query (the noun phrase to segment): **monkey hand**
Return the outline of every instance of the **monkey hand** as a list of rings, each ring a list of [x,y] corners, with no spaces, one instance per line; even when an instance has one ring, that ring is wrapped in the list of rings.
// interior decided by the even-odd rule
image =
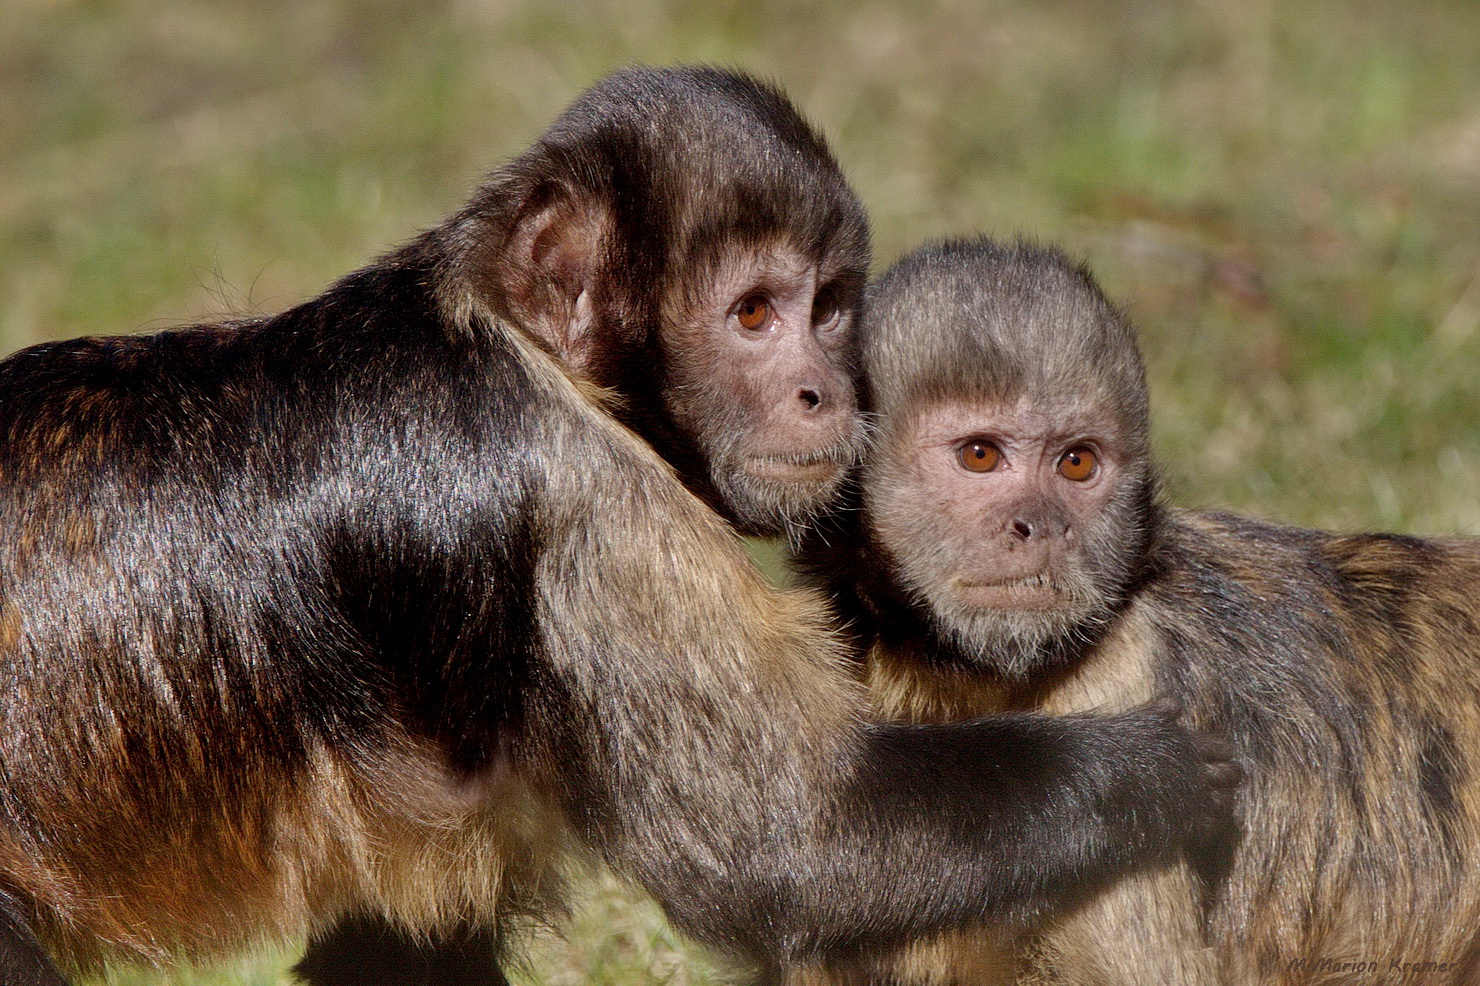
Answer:
[[[1244,778],[1244,769],[1235,758],[1233,746],[1223,737],[1189,728],[1182,719],[1182,708],[1175,700],[1163,699],[1131,711],[1105,717],[1106,734],[1100,738],[1112,744],[1099,763],[1111,769],[1103,805],[1111,831],[1120,826],[1129,844],[1153,853],[1160,849],[1182,851],[1197,859],[1200,869],[1209,856],[1227,855],[1237,835],[1236,794]]]
[[[854,782],[833,824],[867,826],[872,852],[928,870],[923,860],[955,874],[942,887],[947,893],[971,882],[965,874],[978,874],[974,887],[980,920],[1032,926],[1051,913],[1073,905],[1126,874],[1195,854],[1234,830],[1234,794],[1242,773],[1226,743],[1185,727],[1179,707],[1161,702],[1114,714],[1049,715],[1037,712],[1008,712],[941,724],[871,723]],[[889,821],[905,816],[915,821],[913,831]]]

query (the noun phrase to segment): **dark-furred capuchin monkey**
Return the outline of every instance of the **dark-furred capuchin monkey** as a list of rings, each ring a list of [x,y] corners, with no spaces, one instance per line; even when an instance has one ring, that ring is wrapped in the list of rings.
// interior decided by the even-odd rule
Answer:
[[[435,975],[498,982],[491,955],[516,917],[548,906],[560,853],[579,845],[646,888],[688,934],[768,968],[981,919],[1031,919],[1177,850],[1228,812],[1230,764],[1156,707],[1101,718],[1012,715],[938,728],[865,725],[866,693],[843,672],[844,650],[815,596],[769,588],[716,508],[748,532],[797,526],[827,502],[857,451],[859,429],[851,378],[853,313],[868,260],[866,219],[823,142],[776,90],[727,71],[626,70],[595,86],[447,221],[284,314],[138,335],[33,346],[0,363],[0,979],[8,986],[50,986],[114,960],[160,963],[320,933],[303,971],[317,982],[390,982],[413,971],[368,969],[345,943],[368,925],[443,941]]]
[[[1229,736],[1250,776],[1240,797],[1241,835],[1232,851],[1130,876],[1029,938],[992,930],[943,938],[867,963],[837,966],[811,979],[1060,986],[1406,984],[1474,986],[1480,978],[1480,541],[1377,535],[1339,536],[1224,515],[1165,510],[1148,456],[1148,394],[1133,330],[1085,272],[1056,251],[977,240],[928,247],[896,263],[870,290],[861,342],[868,404],[878,416],[879,439],[862,470],[855,507],[817,531],[804,562],[850,617],[875,704],[886,719],[935,724],[1001,711],[1105,712],[1166,694],[1183,705],[1194,724]]]

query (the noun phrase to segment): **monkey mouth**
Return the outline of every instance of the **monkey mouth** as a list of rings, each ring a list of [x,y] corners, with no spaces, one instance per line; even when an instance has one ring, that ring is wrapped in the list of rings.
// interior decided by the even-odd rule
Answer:
[[[844,466],[831,456],[756,456],[748,458],[742,467],[745,472],[758,479],[777,482],[804,484],[820,484],[829,482],[837,478]]]
[[[954,582],[957,594],[962,601],[976,608],[1001,610],[1005,609],[1036,610],[1056,608],[1061,602],[1061,593],[1047,572],[1041,572],[1013,579],[986,581],[959,579]]]

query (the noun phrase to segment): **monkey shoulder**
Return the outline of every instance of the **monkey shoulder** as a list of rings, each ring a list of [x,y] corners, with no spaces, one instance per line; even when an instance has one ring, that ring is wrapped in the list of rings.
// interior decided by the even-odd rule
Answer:
[[[1292,748],[1318,760],[1334,757],[1329,741],[1346,751],[1365,747],[1365,732],[1379,716],[1369,710],[1379,693],[1381,707],[1400,700],[1423,706],[1425,694],[1445,694],[1475,665],[1477,631],[1475,593],[1480,565],[1480,542],[1460,539],[1426,539],[1386,534],[1339,535],[1224,514],[1178,511],[1170,516],[1160,543],[1158,575],[1135,602],[1158,635],[1164,688],[1206,708],[1215,722],[1226,723],[1244,752],[1253,759]],[[1298,727],[1313,716],[1329,725],[1327,734]]]
[[[1237,584],[1272,606],[1282,601],[1302,604],[1305,614],[1322,613],[1362,620],[1383,600],[1422,605],[1425,598],[1447,596],[1446,587],[1466,594],[1480,576],[1480,538],[1430,538],[1390,533],[1344,534],[1283,525],[1230,514],[1174,510],[1167,525],[1159,570],[1167,574],[1174,593],[1222,592]]]
[[[1170,512],[1162,529],[1152,568],[1156,573],[1150,586],[1153,597],[1209,604],[1221,599],[1240,600],[1260,607],[1277,605],[1282,601],[1314,605],[1313,596],[1335,592],[1342,576],[1330,547],[1340,539],[1328,533],[1224,513],[1180,510]]]
[[[1161,650],[1161,670],[1167,689],[1185,695],[1220,696],[1225,713],[1253,712],[1253,706],[1305,693],[1319,680],[1319,691],[1334,691],[1332,662],[1353,650],[1352,628],[1337,617],[1344,606],[1341,575],[1325,553],[1331,535],[1230,514],[1178,510],[1168,514],[1155,549],[1154,573],[1130,609],[1155,630]]]

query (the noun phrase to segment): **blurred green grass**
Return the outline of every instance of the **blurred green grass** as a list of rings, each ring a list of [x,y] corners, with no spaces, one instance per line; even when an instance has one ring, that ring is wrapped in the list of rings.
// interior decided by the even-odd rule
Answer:
[[[256,0],[222,3],[7,0],[0,31],[0,352],[49,338],[151,329],[207,316],[284,308],[455,207],[480,173],[523,147],[585,84],[619,64],[705,61],[745,67],[780,81],[828,135],[874,217],[881,265],[923,239],[979,231],[1060,241],[1087,258],[1140,324],[1151,367],[1157,443],[1176,500],[1328,527],[1480,534],[1480,6],[1469,0],[1201,0],[787,3],[780,0],[458,0],[353,4]],[[524,982],[710,982],[650,913],[604,889],[581,915],[569,946],[543,941]],[[277,982],[288,954],[188,980],[198,984]],[[144,985],[165,979],[121,972],[113,982]]]

